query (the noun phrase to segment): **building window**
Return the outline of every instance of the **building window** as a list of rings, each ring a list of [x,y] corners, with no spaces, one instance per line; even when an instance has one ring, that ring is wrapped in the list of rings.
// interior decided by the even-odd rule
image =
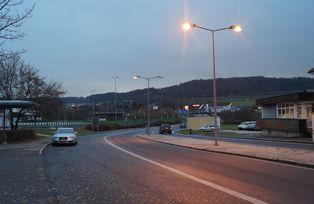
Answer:
[[[294,118],[294,105],[292,104],[278,104],[277,107],[277,117],[280,118]]]

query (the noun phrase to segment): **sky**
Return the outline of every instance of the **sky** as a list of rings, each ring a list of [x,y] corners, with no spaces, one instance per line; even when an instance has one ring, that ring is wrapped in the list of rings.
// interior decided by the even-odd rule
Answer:
[[[90,0],[86,1],[78,0],[26,0],[25,9],[35,3],[36,7],[32,17],[27,20],[21,29],[27,35],[24,39],[6,43],[6,48],[12,50],[25,49],[24,59],[36,67],[44,77],[61,82],[66,90],[66,96],[86,96],[92,93],[105,93],[114,91],[114,83],[112,76],[118,75],[117,86],[118,92],[125,92],[130,90],[146,88],[147,84],[145,80],[134,80],[131,76],[140,75],[147,77],[159,75],[165,77],[151,82],[152,87],[165,87],[196,79],[206,79],[211,78],[210,33],[203,30],[195,29],[185,32],[180,28],[185,21],[213,29],[238,24],[244,29],[240,34],[229,30],[217,33],[215,41],[217,77],[237,77],[252,76],[285,77],[308,76],[307,71],[314,66],[314,1],[310,0],[197,0],[158,0],[153,1],[141,0],[124,1],[126,0]]]

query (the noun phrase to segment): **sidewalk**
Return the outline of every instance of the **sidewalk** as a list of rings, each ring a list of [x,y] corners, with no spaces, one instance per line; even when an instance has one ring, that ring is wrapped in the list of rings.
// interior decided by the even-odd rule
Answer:
[[[203,150],[232,154],[264,159],[289,163],[302,165],[306,166],[310,166],[314,167],[314,149],[308,150],[304,150],[291,148],[279,147],[273,147],[257,145],[249,144],[243,144],[221,141],[219,141],[219,146],[214,146],[214,142],[212,141],[194,138],[186,138],[178,136],[156,135],[138,135],[138,137],[155,141],[160,142],[181,146]]]
[[[312,138],[306,138],[294,137],[290,138],[282,137],[276,137],[266,136],[262,135],[262,133],[258,131],[239,131],[227,130],[223,130],[219,132],[219,136],[223,137],[224,138],[245,139],[258,140],[270,141],[283,142],[304,143],[313,144],[313,142]],[[187,137],[192,136],[200,136],[213,137],[213,135],[207,133],[205,135],[200,133],[198,134],[183,134],[178,132],[180,131],[175,131],[175,133],[173,134],[185,136]]]

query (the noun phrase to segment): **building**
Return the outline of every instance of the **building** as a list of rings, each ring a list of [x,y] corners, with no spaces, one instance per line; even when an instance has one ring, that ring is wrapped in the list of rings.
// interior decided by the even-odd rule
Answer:
[[[304,91],[306,92],[301,92],[258,99],[256,101],[256,105],[261,106],[262,112],[262,119],[257,122],[257,126],[263,129],[263,134],[270,136],[294,137],[303,136],[310,136],[312,131],[312,121],[311,117],[314,104],[314,92],[308,92]]]

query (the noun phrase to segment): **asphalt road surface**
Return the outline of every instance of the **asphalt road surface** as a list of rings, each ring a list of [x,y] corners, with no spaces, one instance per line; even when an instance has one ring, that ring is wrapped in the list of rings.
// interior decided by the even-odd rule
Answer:
[[[63,146],[55,147],[49,147],[42,157],[44,172],[50,195],[49,202],[72,203],[205,203],[306,203],[313,203],[314,197],[314,170],[305,168],[227,155],[198,151],[157,143],[133,137],[140,130],[124,130],[91,137],[82,137],[76,147]]]

